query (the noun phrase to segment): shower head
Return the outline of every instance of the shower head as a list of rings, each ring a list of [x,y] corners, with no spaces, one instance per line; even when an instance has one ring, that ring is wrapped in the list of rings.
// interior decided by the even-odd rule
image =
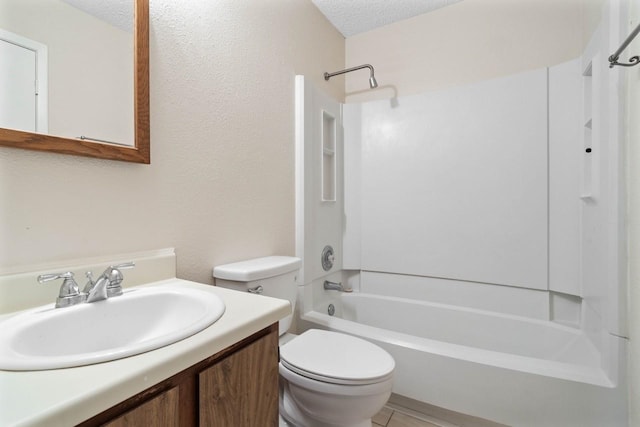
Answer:
[[[338,75],[365,68],[369,68],[370,72],[369,85],[371,89],[378,87],[378,84],[375,78],[374,73],[374,68],[368,64],[363,65],[346,69],[332,73],[324,72],[324,79],[328,81],[332,77]]]

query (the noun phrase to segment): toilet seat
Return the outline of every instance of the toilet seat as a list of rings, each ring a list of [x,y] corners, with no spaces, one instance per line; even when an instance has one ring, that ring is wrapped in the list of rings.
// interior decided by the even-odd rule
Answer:
[[[310,329],[280,348],[281,365],[291,371],[302,376],[326,383],[341,385],[364,385],[384,382],[392,378],[395,363],[392,357],[385,351],[379,347],[363,339],[340,333],[314,329]]]

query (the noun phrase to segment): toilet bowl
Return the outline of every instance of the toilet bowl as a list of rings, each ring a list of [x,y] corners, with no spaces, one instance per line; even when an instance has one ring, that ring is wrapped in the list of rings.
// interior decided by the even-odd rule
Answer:
[[[383,349],[363,339],[340,333],[330,331],[311,329],[297,336],[286,333],[291,323],[292,315],[280,321],[279,329],[280,335],[280,415],[289,423],[297,427],[371,427],[371,419],[386,403],[391,393],[395,363],[392,357]],[[299,258],[273,256],[214,267],[215,285],[246,292],[256,293],[289,300],[294,311],[296,301],[297,277],[301,262]]]
[[[371,419],[386,403],[391,393],[395,363],[393,359],[386,351],[362,339],[339,333],[321,330],[311,329],[280,347],[281,360],[279,366],[280,380],[280,414],[288,422],[296,426],[328,427],[333,426],[350,427],[371,426]]]

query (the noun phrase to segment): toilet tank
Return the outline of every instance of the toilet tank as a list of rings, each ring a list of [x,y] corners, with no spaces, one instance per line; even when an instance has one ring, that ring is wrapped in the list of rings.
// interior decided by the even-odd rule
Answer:
[[[213,270],[213,276],[215,280],[215,285],[240,291],[258,293],[267,296],[288,300],[291,304],[292,312],[295,308],[298,280],[298,273],[301,266],[301,260],[295,257],[283,256],[270,256],[217,266]],[[289,329],[293,318],[293,314],[281,320],[279,324],[279,332],[281,336]]]

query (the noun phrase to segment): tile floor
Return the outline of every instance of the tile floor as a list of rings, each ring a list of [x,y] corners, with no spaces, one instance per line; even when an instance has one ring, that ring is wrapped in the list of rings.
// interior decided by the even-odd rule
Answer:
[[[373,427],[456,427],[455,425],[450,423],[408,410],[401,410],[387,406],[386,406],[372,419]]]
[[[387,407],[384,407],[372,420],[372,427],[454,427],[458,427],[452,424],[443,422],[429,422],[404,413],[398,410]],[[291,425],[286,422],[280,417],[279,427],[291,427]]]
[[[433,419],[430,422],[425,420],[425,416],[414,412],[418,417],[407,414],[397,409],[395,409],[385,406],[372,420],[372,427],[445,427],[458,427],[450,423]],[[291,425],[287,423],[281,418],[280,419],[279,427],[291,427]]]
[[[397,402],[390,401],[381,411],[372,418],[372,427],[460,427],[464,426],[489,427],[509,427],[504,425],[458,413],[453,412],[440,408],[424,404],[424,412],[419,412],[405,407]],[[279,427],[291,427],[281,417]]]

